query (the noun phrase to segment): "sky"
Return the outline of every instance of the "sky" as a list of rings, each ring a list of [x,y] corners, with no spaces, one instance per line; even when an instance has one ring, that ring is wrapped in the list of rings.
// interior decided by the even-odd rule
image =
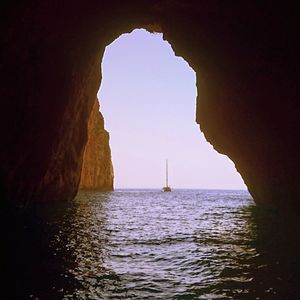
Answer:
[[[192,68],[181,57],[176,57],[169,43],[164,41],[160,33],[150,33],[142,29],[138,29],[128,34],[123,34],[106,48],[102,64],[102,81],[98,96],[100,103],[100,108],[105,120],[105,128],[110,132],[110,143],[115,176],[115,188],[162,188],[165,184],[165,160],[169,161],[169,184],[172,188],[217,189],[247,189],[241,177],[237,172],[232,161],[227,156],[217,153],[205,139],[195,121],[197,91],[196,86],[196,75]]]

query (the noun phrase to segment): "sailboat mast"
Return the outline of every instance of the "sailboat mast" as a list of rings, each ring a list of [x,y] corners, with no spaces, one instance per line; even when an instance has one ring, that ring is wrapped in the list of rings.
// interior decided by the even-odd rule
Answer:
[[[168,160],[166,160],[166,187],[168,187]]]
[[[163,191],[166,192],[171,192],[171,189],[168,185],[168,161],[166,158],[166,185],[167,186],[163,187]]]

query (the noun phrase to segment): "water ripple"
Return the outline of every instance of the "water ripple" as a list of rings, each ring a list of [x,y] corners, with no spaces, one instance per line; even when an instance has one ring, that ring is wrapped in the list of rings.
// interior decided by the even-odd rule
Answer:
[[[121,190],[113,193],[80,192],[74,202],[34,208],[30,222],[38,222],[41,231],[34,235],[31,228],[36,228],[36,224],[27,224],[28,230],[23,226],[20,233],[26,240],[33,240],[33,246],[47,248],[42,259],[45,266],[41,267],[39,259],[31,257],[28,264],[22,262],[25,269],[29,267],[34,271],[47,273],[45,280],[48,284],[41,280],[39,287],[29,275],[23,280],[27,296],[43,299],[296,299],[298,294],[296,285],[300,267],[298,254],[299,238],[285,230],[286,219],[274,218],[268,213],[257,209],[246,191],[181,190],[168,193],[152,190]],[[288,228],[299,229],[298,222],[289,224]],[[36,242],[36,237],[44,240],[41,245]]]

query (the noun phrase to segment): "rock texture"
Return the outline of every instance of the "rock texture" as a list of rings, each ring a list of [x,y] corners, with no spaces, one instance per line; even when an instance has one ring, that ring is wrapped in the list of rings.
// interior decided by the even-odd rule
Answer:
[[[1,203],[21,205],[35,201],[59,201],[73,198],[79,186],[84,148],[87,140],[87,124],[101,80],[99,67],[105,47],[121,34],[139,27],[160,28],[166,40],[170,42],[176,54],[183,57],[197,73],[198,98],[196,119],[209,142],[220,152],[229,156],[234,162],[257,203],[293,207],[300,204],[300,154],[299,53],[299,8],[290,2],[220,1],[189,0],[109,1],[38,1],[29,0],[21,3],[11,1],[1,7],[1,54],[0,61],[1,91],[0,134],[1,138],[0,159],[0,187]]]
[[[97,98],[94,104],[88,123],[88,140],[84,152],[82,169],[81,174],[80,189],[91,189],[101,191],[113,191],[113,178],[114,180],[113,168],[111,158],[111,153],[109,143],[109,133],[104,128],[104,120],[102,115],[99,110],[99,103]]]

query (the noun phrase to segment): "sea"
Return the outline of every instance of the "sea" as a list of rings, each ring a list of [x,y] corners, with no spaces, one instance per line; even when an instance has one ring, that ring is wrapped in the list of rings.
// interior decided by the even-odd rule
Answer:
[[[190,299],[300,299],[300,259],[299,214],[257,206],[247,191],[241,190],[174,190],[168,193],[153,189],[126,189],[109,192],[80,191],[74,201],[36,204],[16,212],[14,216],[14,227],[5,230],[6,234],[4,238],[9,250],[7,258],[8,271],[6,275],[9,283],[6,287],[9,291],[10,297],[4,299]]]

